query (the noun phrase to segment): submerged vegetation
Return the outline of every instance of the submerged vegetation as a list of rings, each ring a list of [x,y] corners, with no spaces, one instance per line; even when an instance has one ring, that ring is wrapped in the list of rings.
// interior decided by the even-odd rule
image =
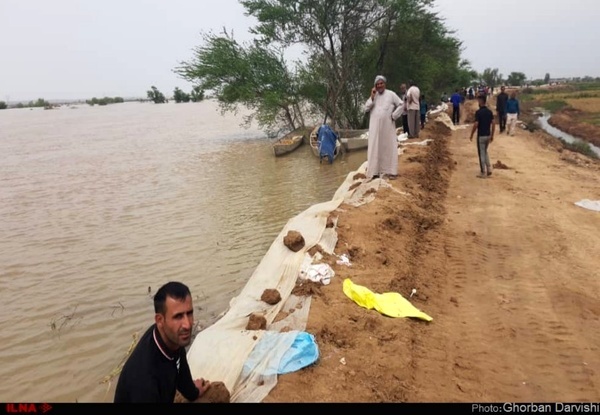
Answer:
[[[123,103],[124,99],[121,97],[106,97],[98,99],[99,98],[94,97],[91,99],[85,101],[88,105],[92,106],[96,105],[103,106],[110,104],[119,103]]]

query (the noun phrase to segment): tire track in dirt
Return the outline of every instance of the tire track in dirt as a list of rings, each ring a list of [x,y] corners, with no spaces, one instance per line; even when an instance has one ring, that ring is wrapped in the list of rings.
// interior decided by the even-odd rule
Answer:
[[[600,310],[597,300],[598,281],[590,271],[590,262],[580,265],[574,258],[574,241],[579,246],[587,247],[573,238],[572,231],[551,191],[557,179],[542,169],[551,163],[537,161],[539,165],[531,167],[526,178],[513,173],[483,181],[472,178],[473,174],[462,166],[454,173],[448,193],[448,216],[442,234],[447,286],[440,289],[441,296],[450,296],[450,301],[436,301],[436,332],[429,338],[420,335],[417,350],[425,350],[436,342],[436,349],[445,349],[446,362],[438,357],[428,360],[425,352],[415,353],[415,375],[410,401],[598,401],[598,378],[597,335],[586,332],[586,323],[598,325]],[[521,146],[514,160],[508,157],[508,147],[498,148],[502,159],[520,166],[537,157],[531,153],[538,150],[534,142],[510,143]],[[456,140],[450,147],[459,166],[475,165],[473,151]],[[584,286],[596,295],[586,295]],[[576,281],[568,277],[577,274]],[[518,195],[510,189],[519,189]]]

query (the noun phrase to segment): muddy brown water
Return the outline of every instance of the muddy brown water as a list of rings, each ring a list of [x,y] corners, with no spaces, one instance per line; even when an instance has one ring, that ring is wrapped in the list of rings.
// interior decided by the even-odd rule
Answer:
[[[111,377],[131,345],[135,333],[141,334],[153,321],[152,294],[168,280],[180,280],[190,287],[194,298],[195,316],[200,328],[212,324],[245,283],[287,221],[310,206],[330,199],[349,172],[354,171],[366,160],[366,150],[347,154],[332,164],[320,163],[306,144],[288,156],[274,158],[270,144],[274,141],[256,128],[240,128],[242,114],[221,116],[215,103],[208,101],[196,104],[170,104],[128,103],[97,107],[82,105],[51,110],[12,109],[0,112],[0,304],[0,331],[4,345],[0,354],[0,401],[112,402],[116,377]]]

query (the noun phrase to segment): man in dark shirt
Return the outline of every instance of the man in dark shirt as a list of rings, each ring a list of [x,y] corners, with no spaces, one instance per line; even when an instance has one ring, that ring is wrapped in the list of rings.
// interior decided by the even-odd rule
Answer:
[[[498,95],[496,99],[496,108],[498,119],[499,126],[500,130],[500,133],[504,132],[506,128],[507,113],[506,112],[506,106],[508,99],[508,95],[505,91],[505,86],[501,86],[501,91]]]
[[[495,125],[493,119],[493,113],[486,105],[486,96],[478,96],[479,108],[475,114],[475,121],[470,136],[470,141],[472,141],[475,131],[477,131],[477,146],[480,165],[480,175],[477,176],[484,179],[492,174],[490,161],[488,154],[488,146],[493,140],[495,129]]]
[[[192,299],[189,288],[180,282],[169,282],[161,287],[154,296],[155,322],[143,335],[123,367],[117,385],[114,399],[114,403],[173,403],[177,389],[188,401],[196,401],[210,386],[210,382],[200,379],[193,380],[187,360],[185,348],[191,343],[192,328],[194,324]]]
[[[408,117],[408,110],[407,93],[407,89],[406,84],[400,84],[400,91],[399,96],[402,101],[403,110],[402,111],[401,119],[403,132],[410,136]]]

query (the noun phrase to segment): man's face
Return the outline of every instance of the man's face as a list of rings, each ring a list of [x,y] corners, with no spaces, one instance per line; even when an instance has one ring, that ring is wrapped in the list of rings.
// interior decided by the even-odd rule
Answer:
[[[379,94],[383,93],[386,88],[386,86],[385,82],[381,81],[377,81],[375,85],[375,87],[377,91]]]
[[[406,87],[405,85],[401,85],[400,88],[401,95],[402,93],[403,95],[406,91]]]
[[[167,345],[172,350],[176,350],[181,347],[187,347],[191,342],[192,329],[194,324],[193,311],[193,306],[191,296],[187,296],[185,300],[181,301],[167,296],[165,305],[166,311],[164,315],[160,313],[156,314],[156,321],[159,332],[163,335],[163,339]]]

